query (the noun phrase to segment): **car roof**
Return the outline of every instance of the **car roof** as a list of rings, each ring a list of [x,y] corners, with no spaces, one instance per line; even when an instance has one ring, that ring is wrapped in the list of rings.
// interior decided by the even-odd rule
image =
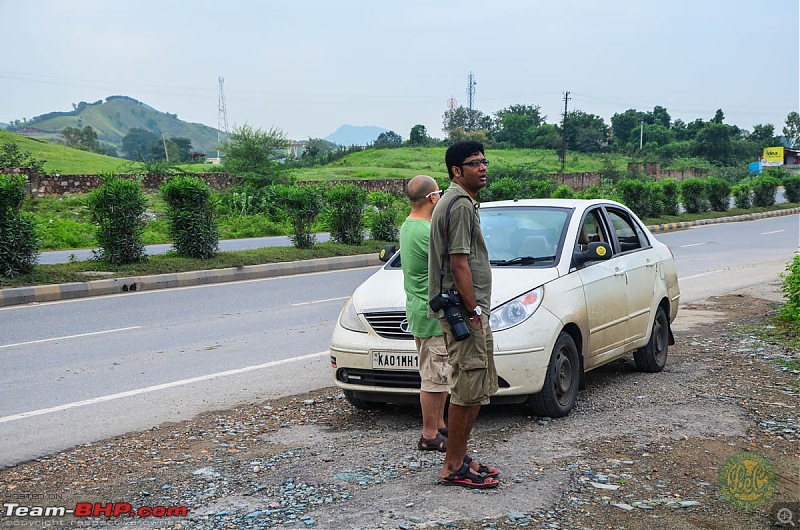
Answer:
[[[530,207],[534,206],[545,207],[550,207],[571,208],[579,210],[583,210],[592,206],[602,204],[624,206],[615,201],[607,199],[516,199],[490,202],[484,202],[480,204],[480,208],[509,207]]]

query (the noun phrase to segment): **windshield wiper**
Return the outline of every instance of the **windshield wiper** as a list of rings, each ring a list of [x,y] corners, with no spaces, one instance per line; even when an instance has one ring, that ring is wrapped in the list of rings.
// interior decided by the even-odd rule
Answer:
[[[528,256],[520,256],[511,259],[505,260],[490,260],[490,264],[500,266],[521,265],[530,264],[539,261],[551,261],[555,260],[555,256],[538,257]]]

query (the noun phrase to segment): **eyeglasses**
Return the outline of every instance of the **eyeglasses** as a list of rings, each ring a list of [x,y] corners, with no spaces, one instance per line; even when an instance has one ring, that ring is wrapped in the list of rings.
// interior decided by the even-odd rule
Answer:
[[[483,160],[473,160],[468,162],[464,162],[461,166],[469,166],[474,168],[478,168],[481,165],[488,167],[489,163],[490,162],[486,159],[481,159]]]
[[[429,193],[424,196],[426,199],[433,195],[439,195],[440,198],[443,195],[444,191],[445,190],[437,190]]]

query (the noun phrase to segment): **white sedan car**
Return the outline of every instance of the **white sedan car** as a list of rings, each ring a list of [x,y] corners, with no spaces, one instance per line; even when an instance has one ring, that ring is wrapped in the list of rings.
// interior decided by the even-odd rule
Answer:
[[[677,314],[680,293],[673,256],[667,246],[659,242],[633,213],[622,204],[607,200],[532,199],[483,203],[480,207],[481,224],[492,266],[493,279],[490,322],[493,332],[499,388],[492,402],[525,402],[535,415],[560,418],[572,410],[585,372],[631,353],[639,370],[658,373],[666,364],[668,346],[675,343],[670,326]],[[329,346],[333,377],[352,405],[367,409],[383,402],[417,401],[420,382],[414,341],[408,330],[399,251],[389,258],[386,265],[358,287],[341,312]]]

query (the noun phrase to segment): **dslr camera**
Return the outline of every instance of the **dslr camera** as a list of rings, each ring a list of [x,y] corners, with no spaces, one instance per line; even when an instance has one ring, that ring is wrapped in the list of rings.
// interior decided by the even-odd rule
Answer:
[[[461,311],[462,301],[457,291],[453,289],[449,289],[439,294],[429,301],[430,308],[434,311],[438,311],[443,310],[446,319],[450,326],[456,341],[461,341],[467,339],[470,335],[470,331],[468,326]]]

